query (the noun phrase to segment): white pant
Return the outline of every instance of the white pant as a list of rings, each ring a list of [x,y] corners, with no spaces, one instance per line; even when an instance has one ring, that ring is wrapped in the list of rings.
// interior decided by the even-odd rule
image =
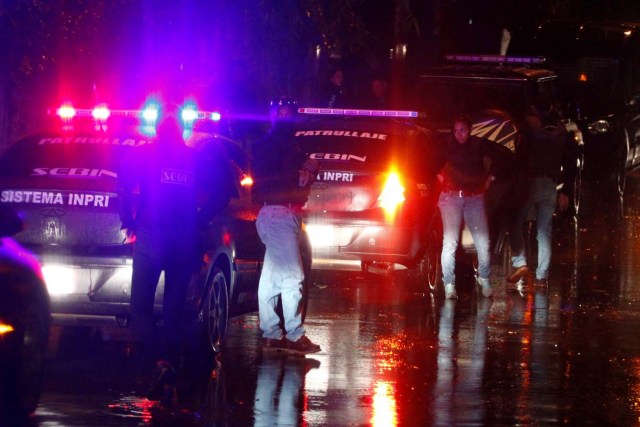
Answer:
[[[295,341],[304,335],[301,310],[302,290],[304,275],[300,252],[299,237],[301,230],[301,220],[299,216],[286,206],[267,205],[260,210],[256,223],[257,231],[266,248],[264,262],[260,279],[258,293],[260,325],[264,338],[281,339],[283,334],[279,326],[280,319],[275,310],[279,296],[281,297],[286,335],[289,340]]]

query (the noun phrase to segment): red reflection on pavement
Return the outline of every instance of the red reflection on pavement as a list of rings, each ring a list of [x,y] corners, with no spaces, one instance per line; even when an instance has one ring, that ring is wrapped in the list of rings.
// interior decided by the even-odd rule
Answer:
[[[373,405],[372,409],[373,411],[370,423],[372,427],[380,427],[397,426],[397,406],[395,396],[395,385],[389,381],[378,380],[374,386]]]

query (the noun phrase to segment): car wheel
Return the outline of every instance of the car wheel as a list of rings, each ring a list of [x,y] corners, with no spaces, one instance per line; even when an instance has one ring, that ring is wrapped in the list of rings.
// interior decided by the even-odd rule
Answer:
[[[425,248],[421,256],[418,260],[413,271],[413,277],[424,294],[430,293],[436,295],[438,288],[438,284],[441,280],[441,257],[442,235],[440,221],[439,217],[435,217],[433,223],[427,233]]]
[[[11,338],[14,345],[6,369],[6,374],[2,392],[3,406],[17,413],[31,414],[35,410],[40,398],[44,372],[45,356],[49,332],[49,320],[47,310],[43,308],[43,304],[37,301],[31,301],[20,311],[21,315],[14,334]]]
[[[221,351],[223,342],[226,335],[228,322],[229,310],[229,301],[227,280],[223,272],[219,268],[214,267],[208,295],[205,307],[205,326],[207,333],[207,340],[212,350],[217,354]]]
[[[575,218],[579,215],[580,206],[582,194],[582,162],[579,160],[577,165],[576,174],[574,182],[574,192],[573,197],[571,201],[571,205],[569,208]]]
[[[613,192],[612,196],[614,199],[612,200],[613,204],[611,212],[612,212],[612,219],[617,222],[623,219],[624,213],[624,195],[626,183],[626,152],[625,152],[616,171],[614,173],[612,177],[612,188]]]

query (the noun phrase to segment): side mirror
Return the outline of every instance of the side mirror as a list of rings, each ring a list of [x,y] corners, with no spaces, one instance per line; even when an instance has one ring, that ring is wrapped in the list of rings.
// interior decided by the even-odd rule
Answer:
[[[23,222],[17,212],[11,208],[5,205],[0,205],[0,237],[5,237],[14,235],[20,232],[23,228]]]

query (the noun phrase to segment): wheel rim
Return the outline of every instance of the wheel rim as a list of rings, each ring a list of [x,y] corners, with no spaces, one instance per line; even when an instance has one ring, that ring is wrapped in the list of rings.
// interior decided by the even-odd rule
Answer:
[[[208,326],[208,335],[211,348],[216,352],[220,352],[227,329],[228,317],[228,294],[226,280],[222,271],[217,271],[212,282],[209,299],[207,320]]]
[[[440,262],[440,254],[439,247],[440,239],[436,230],[431,230],[428,235],[427,245],[424,253],[417,267],[418,277],[426,281],[428,287],[427,291],[434,292],[436,289],[439,278]]]

